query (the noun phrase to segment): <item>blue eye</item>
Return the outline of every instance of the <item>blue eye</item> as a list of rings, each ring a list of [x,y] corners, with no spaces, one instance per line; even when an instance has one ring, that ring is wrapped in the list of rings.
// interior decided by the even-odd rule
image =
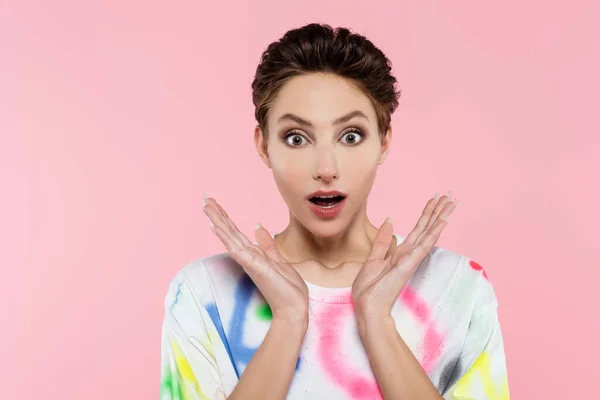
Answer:
[[[363,138],[365,136],[363,132],[359,130],[355,129],[345,133],[342,137],[342,141],[344,137],[348,140],[344,142],[345,144],[354,145],[360,142]]]

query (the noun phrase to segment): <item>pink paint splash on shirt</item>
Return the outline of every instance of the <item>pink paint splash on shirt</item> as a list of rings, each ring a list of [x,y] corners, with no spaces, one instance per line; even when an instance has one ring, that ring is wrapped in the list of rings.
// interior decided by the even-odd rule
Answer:
[[[376,379],[364,375],[345,360],[342,356],[343,352],[342,333],[344,327],[339,325],[348,322],[350,313],[354,313],[353,303],[341,300],[338,302],[319,305],[314,320],[319,335],[317,347],[317,351],[321,365],[325,372],[337,385],[345,390],[351,398],[358,400],[379,400],[383,398]],[[424,351],[420,362],[427,375],[431,372],[441,354],[443,338],[431,320],[432,314],[428,305],[412,288],[406,286],[399,295],[399,299],[408,309],[418,322],[426,326],[423,342]]]
[[[349,321],[348,315],[354,312],[353,303],[348,304],[338,303],[336,304],[323,304],[319,306],[319,312],[317,318],[314,320],[317,326],[317,332],[321,335],[318,339],[317,350],[321,365],[325,372],[337,385],[345,390],[351,398],[359,400],[381,400],[383,398],[376,380],[373,378],[362,375],[361,372],[354,368],[341,356],[343,352],[343,344],[341,343],[343,326],[338,325]]]
[[[481,271],[483,276],[486,280],[489,280],[486,272],[481,265],[476,262],[472,260],[470,260],[469,263],[470,267],[474,270],[477,271]]]
[[[400,293],[399,298],[409,309],[419,322],[427,326],[423,342],[424,350],[422,358],[420,362],[423,368],[427,374],[431,373],[437,360],[442,354],[443,336],[439,333],[431,319],[431,314],[430,309],[426,302],[409,286],[405,286]]]

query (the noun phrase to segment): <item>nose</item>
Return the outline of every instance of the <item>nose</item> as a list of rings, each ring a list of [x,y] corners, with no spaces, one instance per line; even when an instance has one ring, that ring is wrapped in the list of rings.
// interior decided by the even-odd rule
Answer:
[[[321,149],[317,151],[316,160],[316,164],[313,176],[314,179],[323,181],[324,183],[328,183],[339,178],[339,172],[337,164],[337,160],[334,153],[333,149]]]

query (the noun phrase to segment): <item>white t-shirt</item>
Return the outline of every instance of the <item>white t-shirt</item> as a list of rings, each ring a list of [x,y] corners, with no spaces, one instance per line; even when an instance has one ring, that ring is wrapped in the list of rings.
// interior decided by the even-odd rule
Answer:
[[[444,399],[482,400],[487,399],[509,400],[508,383],[503,341],[497,313],[497,301],[492,285],[482,267],[474,261],[446,249],[434,247],[418,268],[399,296],[392,310],[397,330]],[[216,399],[216,391],[221,387],[227,396],[232,392],[249,361],[262,342],[270,326],[271,315],[269,306],[248,275],[226,252],[191,262],[179,271],[170,284],[165,300],[165,314],[162,333],[161,368],[161,400],[198,400]],[[291,400],[348,399],[362,400],[383,399],[357,329],[350,288],[323,288],[307,282],[309,293],[309,322],[287,398]],[[396,234],[398,245],[405,239]]]

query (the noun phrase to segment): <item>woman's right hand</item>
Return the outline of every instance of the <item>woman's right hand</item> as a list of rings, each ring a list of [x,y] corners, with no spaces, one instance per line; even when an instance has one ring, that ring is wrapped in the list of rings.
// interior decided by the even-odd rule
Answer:
[[[240,264],[255,284],[270,306],[274,319],[304,324],[305,329],[308,322],[308,289],[304,281],[297,272],[279,253],[272,237],[264,227],[258,225],[255,234],[257,245],[253,244],[236,226],[221,206],[213,198],[204,197],[203,210],[212,222],[214,232],[225,246],[231,257]]]

